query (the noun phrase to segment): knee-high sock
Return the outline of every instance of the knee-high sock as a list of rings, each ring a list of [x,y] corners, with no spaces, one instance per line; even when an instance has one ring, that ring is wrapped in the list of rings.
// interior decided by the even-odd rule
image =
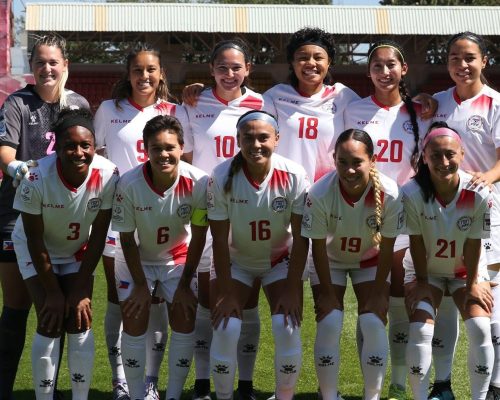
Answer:
[[[194,346],[194,332],[186,334],[172,331],[170,340],[168,360],[169,368],[168,381],[166,395],[166,399],[180,399],[182,392],[190,367],[193,356]]]
[[[29,314],[29,310],[18,310],[3,305],[2,313],[0,320],[0,360],[2,360],[0,363],[0,399],[10,399],[12,396],[13,388],[19,362],[24,347],[26,332],[27,319]]]
[[[195,338],[194,357],[195,363],[196,379],[210,379],[210,348],[212,340],[212,335],[213,333],[210,314],[210,310],[198,304],[195,323]]]
[[[491,331],[492,341],[494,349],[494,364],[492,372],[490,384],[500,389],[500,284],[492,288],[492,292],[494,299],[494,306],[492,311],[491,320]],[[493,271],[489,271],[490,277],[490,281],[497,283],[500,283],[500,273],[497,271]]]
[[[106,343],[108,351],[108,357],[111,368],[112,376],[113,381],[125,381],[125,376],[122,362],[121,343],[122,320],[120,305],[108,302],[104,322],[104,327]]]
[[[91,382],[94,360],[95,349],[94,346],[94,337],[92,329],[84,332],[76,334],[68,334],[68,365],[71,377],[72,393],[72,400],[87,400]]]
[[[473,400],[480,400],[485,399],[488,390],[494,358],[494,352],[491,339],[490,318],[486,317],[474,317],[465,321],[469,343],[468,356],[468,366],[471,385],[471,394]]]
[[[55,376],[59,360],[60,344],[60,338],[51,338],[35,333],[33,338],[31,358],[32,360],[32,370],[34,387],[36,398],[38,400],[52,400],[54,389]]]
[[[124,369],[130,397],[131,400],[144,400],[144,378],[146,354],[146,335],[132,336],[122,331],[122,355],[124,362]]]
[[[237,355],[239,380],[247,381],[251,381],[253,377],[260,335],[260,321],[258,307],[247,310],[243,310],[241,332],[238,344],[238,351]]]
[[[406,358],[409,370],[409,380],[415,400],[426,400],[430,376],[430,370],[432,354],[432,340],[434,328],[434,324],[415,322],[409,324],[409,337],[406,352]]]
[[[381,393],[385,374],[387,367],[388,341],[384,323],[373,313],[359,315],[359,325],[364,338],[361,359],[361,363],[364,379],[365,392],[364,397],[365,400],[379,400]]]
[[[292,400],[297,380],[300,373],[302,357],[301,341],[300,334],[300,328],[297,327],[293,328],[291,319],[288,320],[288,325],[285,327],[283,314],[272,315],[272,326],[275,348],[275,371],[276,387],[275,389],[276,397],[281,400]]]
[[[336,399],[337,393],[339,369],[340,351],[340,339],[343,323],[343,312],[339,310],[332,310],[327,316],[317,323],[317,330],[314,351],[315,365],[321,392],[324,399]]]
[[[163,302],[158,304],[151,304],[149,321],[146,336],[146,376],[149,378],[158,378],[161,364],[164,357],[166,345],[168,337],[168,316],[167,303]]]
[[[394,297],[390,297],[389,308],[389,342],[391,362],[391,383],[404,388],[406,387],[406,379],[408,371],[405,358],[406,348],[408,341],[408,336],[409,322],[404,302],[404,298]]]
[[[451,296],[443,296],[437,315],[435,323],[434,335],[432,343],[432,349],[435,374],[435,381],[445,381],[451,379],[451,374],[455,349],[458,338],[459,327],[458,314],[458,310]]]
[[[235,318],[229,318],[226,328],[223,328],[223,322],[221,322],[217,328],[213,330],[212,344],[210,350],[210,366],[213,376],[213,380],[217,397],[218,400],[232,399],[233,394],[233,388],[236,369],[237,357],[237,345],[241,330],[242,320]]]

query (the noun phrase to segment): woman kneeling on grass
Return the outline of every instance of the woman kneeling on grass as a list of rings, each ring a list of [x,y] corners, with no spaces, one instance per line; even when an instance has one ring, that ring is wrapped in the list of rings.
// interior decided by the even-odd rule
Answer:
[[[310,277],[316,310],[317,332],[314,352],[316,369],[323,399],[328,400],[337,399],[337,391],[340,355],[340,338],[343,322],[343,300],[346,288],[347,276],[351,277],[355,294],[358,301],[359,326],[363,338],[360,349],[361,366],[364,380],[364,400],[380,399],[387,364],[388,344],[385,328],[389,294],[388,276],[391,268],[394,242],[400,231],[403,219],[403,209],[398,186],[394,181],[379,173],[375,166],[374,146],[369,135],[362,130],[348,129],[340,135],[335,145],[334,158],[337,170],[329,173],[312,185],[307,197],[302,225],[302,235],[312,239],[312,251],[315,268]]]
[[[233,384],[237,361],[237,347],[242,321],[242,311],[251,293],[254,281],[260,278],[272,311],[272,325],[275,347],[276,397],[281,400],[292,400],[301,360],[300,331],[287,324],[278,305],[279,297],[288,289],[286,285],[287,270],[295,263],[305,264],[307,253],[307,241],[299,235],[304,199],[308,184],[305,170],[297,164],[274,153],[279,138],[276,120],[269,114],[259,111],[250,111],[239,118],[237,125],[237,143],[241,150],[235,157],[224,162],[215,168],[210,179],[207,196],[208,213],[213,240],[213,249],[215,273],[212,282],[214,304],[212,310],[214,331],[210,352],[211,366],[217,399],[233,399]]]
[[[59,115],[51,130],[55,133],[55,153],[39,160],[38,167],[31,169],[22,180],[15,197],[14,208],[21,212],[12,235],[21,273],[35,305],[37,316],[37,332],[33,338],[32,353],[32,363],[34,387],[37,400],[52,400],[60,349],[59,342],[62,334],[68,332],[68,358],[72,387],[72,399],[87,400],[90,386],[94,356],[91,303],[94,270],[101,256],[110,219],[112,202],[118,175],[115,165],[95,153],[95,139],[91,113],[84,109],[74,110],[64,109]]]
[[[409,337],[406,356],[411,386],[415,400],[427,400],[432,349],[432,342],[436,312],[442,298],[444,289],[447,285],[465,322],[469,344],[468,362],[471,385],[471,396],[473,400],[485,399],[487,393],[494,356],[490,330],[490,317],[493,299],[487,277],[486,260],[481,250],[481,238],[489,238],[489,209],[492,202],[488,188],[470,189],[472,176],[459,169],[464,157],[464,151],[461,138],[455,131],[447,127],[432,127],[424,139],[416,177],[402,188],[405,198],[404,205],[407,216],[407,226],[410,237],[410,247],[404,259],[406,302],[410,320]]]
[[[206,215],[206,191],[208,176],[202,171],[180,160],[184,144],[182,127],[176,118],[169,116],[157,116],[146,123],[143,133],[144,144],[149,161],[130,170],[120,179],[114,200],[112,226],[113,230],[120,232],[120,240],[126,262],[115,260],[115,276],[119,300],[121,304],[123,323],[122,350],[125,374],[131,400],[144,400],[144,378],[146,355],[146,334],[151,303],[151,293],[155,292],[167,300],[169,321],[172,332],[168,355],[169,373],[166,398],[179,400],[189,370],[194,348],[194,324],[197,300],[190,286],[203,249],[208,225]]]

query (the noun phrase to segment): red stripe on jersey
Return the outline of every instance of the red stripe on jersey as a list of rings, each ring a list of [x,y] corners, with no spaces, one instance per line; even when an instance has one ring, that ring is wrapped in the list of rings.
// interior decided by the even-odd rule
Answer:
[[[378,101],[374,95],[373,96],[372,94],[371,99],[378,107],[383,109],[388,110],[391,108],[387,106]]]
[[[289,187],[290,183],[290,178],[288,172],[280,170],[274,169],[273,174],[269,182],[270,188],[273,189],[285,189]]]
[[[185,242],[171,249],[169,252],[172,256],[175,264],[185,264],[187,256],[188,250],[188,246]]]
[[[453,97],[454,99],[457,103],[459,106],[462,102],[462,101],[459,96],[457,92],[456,86],[455,89],[453,91]]]
[[[473,110],[482,111],[486,111],[490,109],[491,109],[493,100],[492,98],[484,94],[480,96],[477,99],[472,102],[471,107]]]
[[[144,108],[135,102],[134,102],[132,98],[129,98],[127,99],[130,104],[131,105],[138,110],[142,112],[144,109]]]
[[[375,193],[373,187],[372,187],[368,193],[365,198],[365,206],[374,208],[376,206],[375,197]],[[380,191],[380,200],[383,205],[385,193],[382,191]]]
[[[285,259],[289,257],[289,253],[288,249],[285,249],[284,251],[272,260],[271,261],[271,267],[273,267],[285,260]]]
[[[191,195],[193,190],[193,180],[184,176],[180,176],[179,179],[177,186],[175,188],[175,193],[179,195],[181,197],[185,197]]]
[[[462,189],[462,190],[456,204],[456,209],[472,208],[474,207],[475,199],[475,192],[470,190],[464,189]]]
[[[73,187],[69,182],[67,182],[63,176],[62,171],[62,167],[61,162],[59,158],[57,158],[56,161],[56,167],[58,175],[61,180],[61,181],[66,188],[72,192],[76,193],[77,192],[77,188]]]
[[[159,111],[161,115],[166,115],[175,116],[176,109],[176,105],[166,102],[161,102],[157,104],[156,104],[154,108]]]
[[[360,267],[361,269],[365,268],[369,268],[374,267],[378,265],[378,254],[373,257],[366,260],[362,260],[360,263]]]
[[[163,197],[163,193],[158,191],[154,186],[149,173],[148,168],[150,161],[148,161],[143,164],[142,169],[144,178],[147,184],[153,192],[157,194],[162,197]]]
[[[457,268],[455,268],[454,273],[455,278],[462,279],[466,279],[467,277],[466,267],[463,265],[461,265]]]
[[[74,255],[76,261],[82,261],[85,253],[87,249],[87,243],[84,243],[80,248]]]
[[[321,98],[324,98],[330,95],[335,92],[335,86],[327,86],[321,96]]]
[[[263,106],[263,102],[262,99],[256,98],[252,96],[249,96],[241,102],[239,106],[241,107],[245,107],[256,110],[261,110]]]
[[[259,189],[260,188],[260,184],[252,178],[246,164],[246,162],[243,163],[242,169],[244,173],[244,174],[248,181],[255,189]]]
[[[213,87],[212,92],[213,96],[220,102],[226,106],[227,106],[229,102],[224,99],[221,97],[217,95],[215,87],[214,89]]]
[[[92,169],[91,175],[88,181],[87,180],[86,190],[89,192],[97,192],[101,190],[102,188],[102,177],[101,170],[99,169]]]

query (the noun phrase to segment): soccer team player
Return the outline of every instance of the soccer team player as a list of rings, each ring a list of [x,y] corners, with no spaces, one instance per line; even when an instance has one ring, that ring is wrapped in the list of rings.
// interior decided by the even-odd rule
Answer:
[[[391,41],[375,42],[368,51],[368,74],[375,92],[364,100],[330,76],[335,50],[332,36],[318,28],[305,28],[293,33],[287,46],[289,84],[279,84],[261,95],[248,88],[251,56],[244,42],[234,39],[215,44],[208,64],[215,83],[211,88],[188,86],[183,106],[171,103],[159,51],[142,43],[128,55],[126,75],[116,84],[112,99],[101,103],[94,122],[87,111],[61,110],[64,106],[89,107],[82,97],[64,89],[68,69],[63,38],[48,35],[35,42],[31,62],[36,84],[10,95],[1,111],[7,127],[0,134],[0,166],[6,176],[0,189],[3,246],[0,255],[4,307],[0,321],[0,354],[6,361],[0,369],[0,395],[10,398],[23,344],[31,295],[39,318],[32,355],[37,400],[54,398],[62,338],[68,333],[68,355],[74,399],[87,399],[93,358],[90,308],[92,273],[102,254],[108,288],[106,337],[112,373],[113,397],[117,400],[158,400],[158,375],[170,324],[168,400],[180,398],[193,354],[196,368],[194,399],[210,400],[212,376],[218,400],[232,399],[236,369],[239,374],[237,397],[247,400],[255,399],[253,376],[260,331],[257,297],[262,286],[270,305],[275,346],[275,399],[292,399],[301,365],[300,325],[302,318],[303,280],[310,279],[317,319],[314,359],[322,399],[342,400],[338,389],[339,349],[347,274],[351,279],[358,304],[357,341],[366,399],[380,399],[390,351],[392,366],[389,400],[405,400],[407,377],[415,399],[452,399],[451,370],[458,333],[458,312],[464,318],[469,344],[469,373],[472,399],[500,399],[500,355],[491,340],[500,334],[499,311],[494,301],[500,266],[500,201],[495,186],[500,177],[500,94],[489,86],[482,73],[487,61],[484,39],[468,31],[456,35],[448,41],[448,70],[456,86],[433,96],[423,94],[412,101],[403,79],[410,69],[402,47]],[[63,215],[67,230],[50,227],[53,212]],[[436,377],[430,394],[428,388],[432,358]],[[112,193],[114,219],[108,232]],[[115,194],[116,164],[121,175]],[[23,94],[33,102],[17,103]],[[75,363],[75,354],[83,354],[81,363]]]

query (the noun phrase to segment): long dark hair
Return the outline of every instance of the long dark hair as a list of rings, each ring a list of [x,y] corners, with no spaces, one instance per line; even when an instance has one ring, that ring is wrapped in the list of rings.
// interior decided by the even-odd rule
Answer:
[[[465,31],[456,34],[451,37],[448,41],[446,47],[447,54],[449,58],[449,56],[452,45],[457,41],[463,39],[471,41],[477,44],[480,51],[481,57],[487,57],[487,47],[485,42],[483,38],[476,34],[469,31]],[[480,78],[481,82],[484,84],[490,85],[483,73],[481,71]],[[486,64],[488,64],[488,59]]]
[[[238,38],[232,38],[234,39],[220,41],[215,45],[210,54],[209,61],[210,65],[213,67],[216,60],[219,55],[224,51],[230,49],[234,49],[242,53],[244,57],[245,64],[251,63],[251,56],[250,52],[249,47],[244,41]],[[250,86],[250,81],[248,76],[244,78],[241,86]]]

